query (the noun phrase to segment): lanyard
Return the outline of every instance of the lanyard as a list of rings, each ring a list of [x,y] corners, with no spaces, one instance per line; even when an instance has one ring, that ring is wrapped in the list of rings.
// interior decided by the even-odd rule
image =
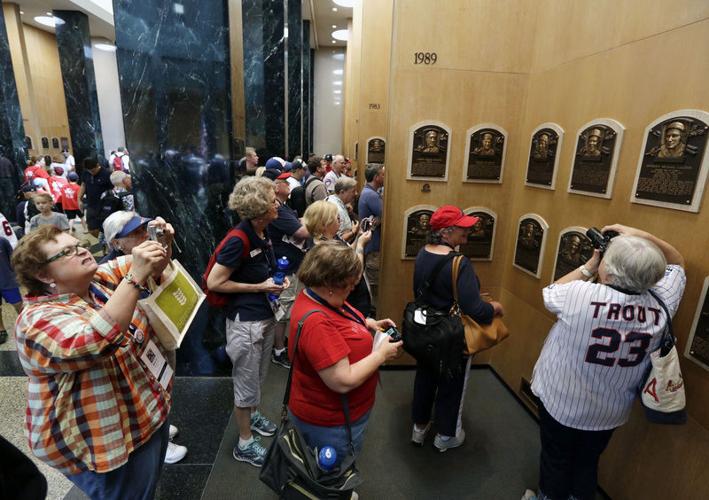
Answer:
[[[322,298],[310,288],[307,288],[306,291],[309,296],[314,300],[324,306],[334,311],[345,318],[358,323],[366,328],[366,323],[355,311],[352,307],[347,304],[343,304],[342,308],[337,308],[328,303],[327,301]]]

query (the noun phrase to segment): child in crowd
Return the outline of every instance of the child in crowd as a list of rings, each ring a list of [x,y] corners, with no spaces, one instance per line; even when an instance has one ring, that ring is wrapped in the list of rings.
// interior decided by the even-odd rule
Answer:
[[[79,209],[78,198],[80,187],[77,183],[78,179],[78,175],[74,172],[70,172],[68,175],[68,183],[62,186],[61,191],[61,202],[65,215],[71,223],[71,232],[74,232],[73,223],[77,217],[83,224],[81,210]]]
[[[53,200],[56,207],[57,211],[62,212],[62,187],[68,184],[68,180],[63,177],[64,171],[63,167],[58,166],[54,168],[54,175],[50,176],[48,180],[49,185]]]
[[[38,193],[33,198],[33,202],[40,213],[32,217],[30,221],[30,232],[35,230],[42,225],[53,225],[64,231],[71,229],[66,215],[54,212],[52,212],[53,200],[54,202],[52,195],[47,193]]]
[[[9,240],[4,237],[0,237],[0,291],[2,298],[0,302],[4,301],[11,305],[19,314],[22,307],[22,299],[12,266],[10,260],[13,249]],[[1,313],[0,314],[0,344],[7,342],[8,335]]]

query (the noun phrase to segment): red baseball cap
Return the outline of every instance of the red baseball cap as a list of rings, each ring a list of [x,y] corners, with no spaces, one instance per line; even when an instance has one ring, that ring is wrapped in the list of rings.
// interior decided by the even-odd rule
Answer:
[[[286,180],[291,177],[292,177],[292,174],[289,172],[285,172],[281,174],[275,179],[280,180]]]
[[[479,218],[474,216],[465,215],[461,209],[455,206],[449,205],[444,205],[437,209],[432,215],[429,222],[430,226],[435,230],[439,230],[444,228],[456,226],[461,227],[471,227],[479,221]]]

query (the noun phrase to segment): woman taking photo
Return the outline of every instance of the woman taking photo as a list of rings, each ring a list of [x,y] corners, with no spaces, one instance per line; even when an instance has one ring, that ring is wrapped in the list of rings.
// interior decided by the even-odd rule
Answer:
[[[470,369],[470,358],[461,352],[460,368],[452,378],[439,377],[436,373],[421,365],[417,365],[412,406],[413,428],[411,441],[418,446],[423,446],[426,435],[431,427],[431,417],[434,406],[437,432],[433,445],[441,452],[463,445],[465,435],[461,422],[464,393]],[[431,229],[429,242],[419,252],[416,258],[414,276],[414,293],[417,297],[425,282],[430,282],[430,286],[423,297],[424,302],[432,308],[441,311],[449,311],[453,305],[452,263],[458,246],[465,243],[472,227],[479,219],[472,216],[466,216],[457,206],[445,205],[435,211],[429,221]],[[457,283],[459,306],[462,312],[481,324],[489,324],[495,315],[503,315],[503,307],[497,302],[486,302],[481,298],[479,281],[469,260],[463,258]],[[437,276],[433,276],[433,270],[441,266]]]
[[[315,245],[328,241],[335,241],[344,246],[349,246],[338,234],[340,227],[340,217],[337,205],[324,200],[312,203],[306,210],[302,222],[312,236]],[[347,298],[348,302],[366,317],[372,314],[371,296],[363,275],[357,282]],[[356,256],[364,266],[364,248],[371,239],[372,235],[371,231],[363,232],[353,245],[356,251]]]
[[[153,241],[146,241],[132,250],[132,254],[99,267],[90,252],[81,246],[77,239],[53,226],[43,226],[21,240],[11,259],[19,281],[28,291],[16,328],[17,348],[22,367],[29,378],[26,422],[30,448],[37,457],[59,470],[92,499],[153,498],[168,443],[167,418],[171,403],[172,371],[166,361],[166,353],[142,310],[135,306],[149,276],[159,279],[171,256],[172,228],[159,219],[165,232],[167,247]]]
[[[275,285],[272,276],[276,269],[276,261],[267,229],[268,225],[277,218],[278,203],[272,181],[264,177],[245,177],[237,183],[229,199],[229,208],[236,211],[242,220],[237,227],[241,232],[241,236],[231,236],[219,252],[207,280],[208,290],[230,295],[226,310],[226,351],[232,362],[232,373],[236,422],[239,430],[239,439],[233,450],[234,459],[259,467],[263,465],[267,451],[252,434],[252,430],[264,436],[272,436],[277,431],[277,426],[257,410],[261,400],[261,389],[266,377],[274,341],[276,321],[268,296],[269,292],[277,295],[290,286],[287,277],[283,285]]]
[[[374,351],[372,331],[385,329],[395,324],[389,319],[377,321],[365,317],[347,302],[346,298],[361,277],[363,268],[361,261],[350,247],[333,241],[326,241],[317,245],[307,253],[298,273],[299,278],[307,288],[297,297],[291,315],[289,356],[292,361],[293,377],[288,407],[292,420],[303,436],[309,447],[331,446],[336,449],[338,465],[349,452],[349,440],[345,423],[341,394],[347,395],[355,455],[361,450],[369,415],[374,404],[379,365],[400,355],[402,342],[382,341]],[[309,315],[303,325],[295,355],[295,340],[299,321],[307,312],[318,311]]]
[[[603,227],[603,231],[616,231],[619,235],[612,239],[602,259],[598,251],[584,264],[543,289],[544,305],[558,319],[549,333],[533,372],[532,392],[542,400],[539,409],[541,445],[539,499],[592,499],[596,497],[598,462],[615,429],[627,422],[635,399],[647,373],[651,353],[658,348],[669,318],[653,293],[662,301],[672,316],[678,308],[686,283],[683,257],[672,245],[644,231],[620,225]],[[535,493],[527,489],[523,499],[536,498]],[[589,281],[596,275],[598,282]]]

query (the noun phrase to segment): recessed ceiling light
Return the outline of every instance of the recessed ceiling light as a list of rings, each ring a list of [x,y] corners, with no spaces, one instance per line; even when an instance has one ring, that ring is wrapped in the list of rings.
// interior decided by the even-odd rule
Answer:
[[[336,27],[338,26],[333,24],[332,27],[334,29],[338,28]]]
[[[117,48],[116,46],[110,43],[97,43],[93,45],[96,49],[105,51],[114,52],[118,49]]]
[[[56,26],[64,24],[64,22],[62,19],[50,16],[36,16],[34,19],[35,22],[42,25],[54,28]]]
[[[352,8],[354,5],[354,0],[333,0],[333,2],[337,5],[348,8]]]
[[[23,15],[24,15],[24,11],[20,10],[20,14]]]
[[[342,85],[342,81],[340,80],[336,80],[338,81],[332,81],[332,84],[337,86],[341,86]]]
[[[339,10],[335,7],[333,7],[332,10],[333,12],[337,12]]]
[[[332,43],[335,44],[336,42],[336,40],[332,40]]]
[[[337,40],[343,41],[347,41],[348,39],[348,34],[349,36],[348,30],[342,29],[341,30],[337,30],[332,32],[332,37]]]
[[[342,92],[342,90],[338,89],[337,89],[332,92],[335,94],[341,94]]]
[[[334,71],[333,69],[333,74],[338,75],[342,75],[343,73],[343,69],[335,69]]]
[[[49,16],[53,16],[53,13],[49,11],[45,13],[47,14],[45,15]]]

